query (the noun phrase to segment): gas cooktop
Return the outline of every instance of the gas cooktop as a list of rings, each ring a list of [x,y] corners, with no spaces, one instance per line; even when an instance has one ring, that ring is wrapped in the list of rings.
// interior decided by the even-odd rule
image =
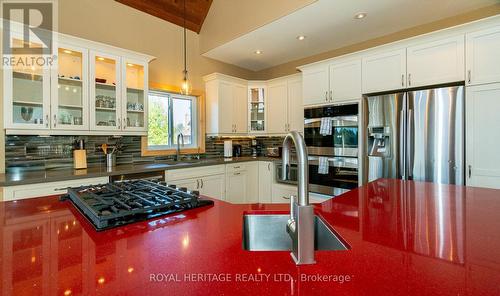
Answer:
[[[74,205],[91,223],[95,228],[98,231],[152,218],[167,214],[178,212],[203,206],[213,205],[213,201],[200,199],[198,191],[188,191],[183,187],[178,188],[174,185],[168,185],[162,181],[140,180],[135,180],[68,188],[68,194],[64,195],[60,200],[65,200],[69,199]]]

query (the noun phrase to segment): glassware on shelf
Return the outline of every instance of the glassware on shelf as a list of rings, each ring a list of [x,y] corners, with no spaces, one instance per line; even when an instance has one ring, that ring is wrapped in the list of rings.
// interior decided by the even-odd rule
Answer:
[[[251,87],[250,90],[250,131],[264,131],[265,129],[265,89],[262,87]]]
[[[83,125],[84,104],[83,101],[84,84],[82,79],[83,71],[83,53],[80,51],[67,48],[58,48],[58,92],[57,103],[58,124],[63,125]]]

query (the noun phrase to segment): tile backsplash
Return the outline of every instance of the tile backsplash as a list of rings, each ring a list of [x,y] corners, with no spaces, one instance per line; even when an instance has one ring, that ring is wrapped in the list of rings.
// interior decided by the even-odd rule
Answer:
[[[77,140],[82,138],[85,142],[85,147],[87,151],[87,162],[89,167],[104,165],[105,161],[105,156],[99,147],[103,143],[113,144],[119,141],[122,147],[121,151],[117,155],[117,164],[130,164],[160,162],[170,159],[174,156],[163,156],[157,157],[151,156],[145,157],[141,156],[141,136],[124,136],[120,137],[100,136],[52,136],[48,137],[36,136],[18,136],[8,135],[5,139],[5,150],[6,172],[21,171],[57,170],[57,169],[73,167],[73,143]],[[223,157],[223,141],[229,138],[221,137],[206,137],[206,153],[199,155],[202,157]],[[282,137],[256,137],[258,144],[264,147],[280,146],[283,139]],[[234,144],[242,145],[242,151],[244,156],[251,155],[251,138],[231,138]]]

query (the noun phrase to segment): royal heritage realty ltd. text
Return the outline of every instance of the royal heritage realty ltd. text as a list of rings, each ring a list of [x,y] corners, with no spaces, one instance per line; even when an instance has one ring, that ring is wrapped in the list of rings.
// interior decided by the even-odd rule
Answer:
[[[169,282],[173,283],[178,282],[253,282],[289,282],[294,281],[294,277],[290,274],[284,273],[273,273],[275,274],[267,273],[151,273],[149,276],[149,282]],[[301,282],[333,282],[342,284],[353,280],[354,275],[332,274],[299,274],[297,279]]]

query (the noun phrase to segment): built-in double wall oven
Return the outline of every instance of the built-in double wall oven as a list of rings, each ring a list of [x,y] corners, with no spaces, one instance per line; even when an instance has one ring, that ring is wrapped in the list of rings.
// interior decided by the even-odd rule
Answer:
[[[309,176],[310,190],[314,192],[330,195],[337,195],[354,188],[358,187],[358,104],[328,106],[308,108],[304,109],[304,136],[309,156]]]

